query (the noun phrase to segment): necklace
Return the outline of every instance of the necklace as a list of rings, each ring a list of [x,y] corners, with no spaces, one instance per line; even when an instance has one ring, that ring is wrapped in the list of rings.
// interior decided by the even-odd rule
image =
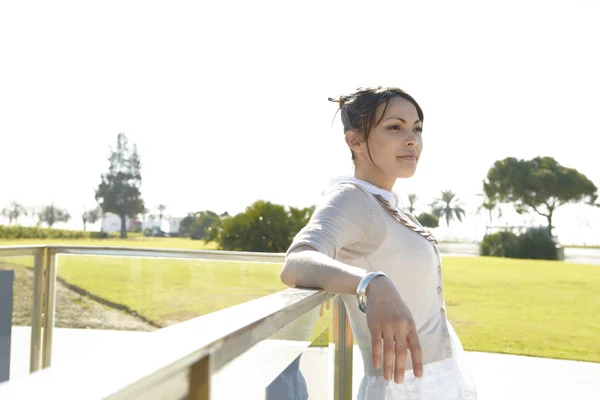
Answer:
[[[382,196],[378,194],[374,194],[374,196],[387,211],[397,220],[402,224],[411,230],[420,235],[433,244],[438,244],[438,243],[434,236],[427,230],[419,224],[418,225],[411,221],[405,218],[400,214],[396,208],[392,207],[388,201]]]

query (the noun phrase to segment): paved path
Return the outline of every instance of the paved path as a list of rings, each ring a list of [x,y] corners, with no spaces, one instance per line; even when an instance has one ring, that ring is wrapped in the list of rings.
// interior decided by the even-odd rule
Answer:
[[[570,262],[583,264],[598,265],[600,266],[600,249],[588,248],[565,248],[565,261]],[[439,247],[441,255],[452,256],[474,257],[479,255],[479,245],[472,243],[440,243]]]
[[[472,373],[477,385],[480,400],[529,400],[600,399],[600,363],[590,363],[509,355],[468,352],[467,359],[471,365]],[[101,354],[108,349],[116,350],[125,349],[152,333],[66,329],[56,328],[54,335],[53,365],[58,368],[76,360],[89,359],[92,363],[96,355]],[[325,400],[331,388],[326,378],[331,376],[331,370],[327,367],[333,362],[332,353],[328,348],[307,348],[302,356],[300,366],[308,385],[312,400]],[[26,375],[28,370],[29,338],[29,327],[13,327],[11,378]],[[354,399],[363,373],[359,350],[355,346],[354,353],[353,373]]]

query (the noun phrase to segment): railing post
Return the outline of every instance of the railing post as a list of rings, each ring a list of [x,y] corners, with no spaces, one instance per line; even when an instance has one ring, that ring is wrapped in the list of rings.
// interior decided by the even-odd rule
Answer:
[[[211,363],[212,356],[208,355],[198,361],[190,367],[189,386],[188,395],[186,400],[209,400],[210,398]]]
[[[56,285],[57,253],[55,249],[51,247],[48,247],[46,253],[46,263],[47,269],[46,277],[44,310],[43,331],[42,362],[42,368],[50,367],[52,355],[52,338],[54,326]]]
[[[348,320],[346,310],[342,299],[339,295],[334,298],[333,327],[333,338],[335,346],[334,388],[334,400],[352,400],[352,381],[353,373],[352,369],[353,359],[353,339],[352,330]]]
[[[33,303],[31,327],[30,354],[30,372],[38,371],[41,367],[41,353],[43,344],[42,333],[44,302],[47,275],[46,258],[46,248],[40,248],[34,258],[34,273],[33,296]]]
[[[10,380],[11,348],[12,321],[13,307],[14,277],[15,275],[15,270],[0,270],[0,383]]]

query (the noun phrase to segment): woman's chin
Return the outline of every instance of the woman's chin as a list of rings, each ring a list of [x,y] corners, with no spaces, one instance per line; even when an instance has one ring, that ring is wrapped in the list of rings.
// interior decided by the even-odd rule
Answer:
[[[403,170],[398,172],[396,176],[398,178],[407,179],[405,178],[410,178],[414,176],[416,172],[416,167],[415,169],[409,170]]]

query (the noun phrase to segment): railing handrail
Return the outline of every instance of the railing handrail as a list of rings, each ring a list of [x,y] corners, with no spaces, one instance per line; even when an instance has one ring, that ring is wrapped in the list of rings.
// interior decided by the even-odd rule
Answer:
[[[169,248],[138,247],[118,246],[94,246],[41,244],[43,245],[0,246],[0,256],[24,256],[33,255],[38,251],[46,249],[51,249],[57,254],[84,255],[100,255],[149,258],[155,257],[162,258],[205,259],[231,261],[281,262],[284,261],[285,253],[269,253],[214,250],[175,249]]]
[[[25,256],[29,256],[36,255],[40,250],[44,250],[47,246],[43,245],[26,245],[24,246],[0,246],[0,256],[2,257]]]

